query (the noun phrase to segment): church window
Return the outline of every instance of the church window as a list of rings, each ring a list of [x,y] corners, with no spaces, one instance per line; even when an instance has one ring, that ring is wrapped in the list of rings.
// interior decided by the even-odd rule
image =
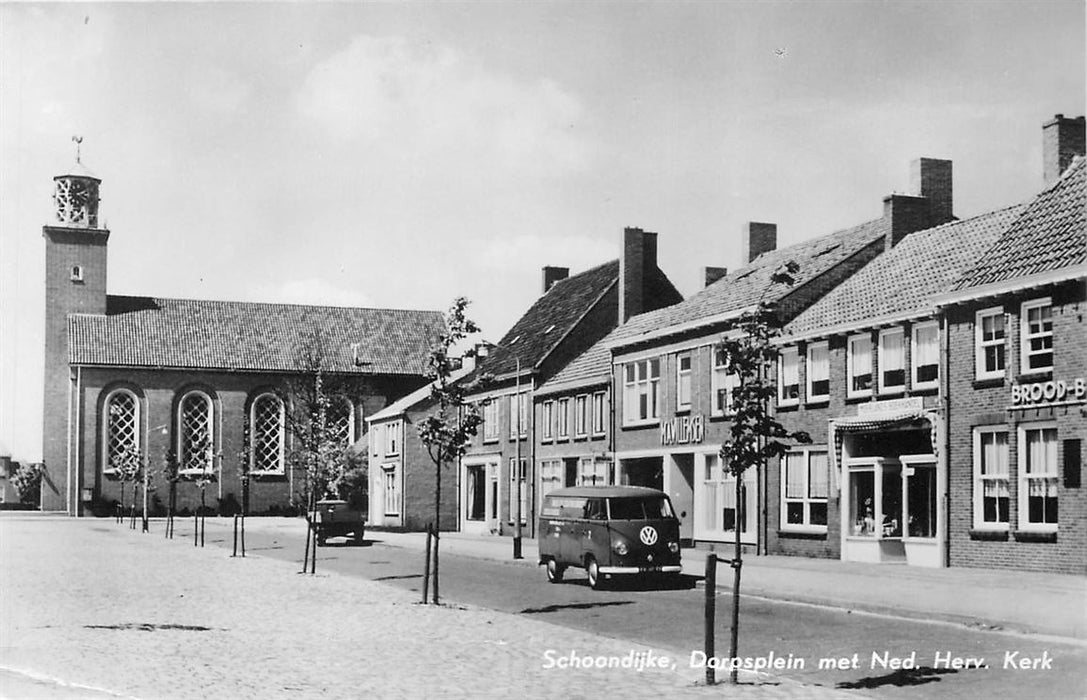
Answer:
[[[189,473],[211,471],[214,467],[213,459],[214,441],[213,426],[214,408],[210,397],[203,392],[193,391],[184,395],[178,405],[178,446],[177,453],[180,470]]]
[[[120,460],[131,454],[135,454],[139,448],[139,402],[135,395],[127,389],[119,389],[110,393],[105,400],[105,453],[103,463],[105,471],[112,472],[116,470]]]
[[[327,425],[327,433],[330,441],[345,448],[350,446],[354,441],[354,413],[352,403],[344,396],[334,396],[331,401],[326,415]]]
[[[251,450],[251,471],[263,473],[281,473],[284,469],[284,408],[282,400],[274,394],[266,393],[258,397],[252,404],[250,420]]]

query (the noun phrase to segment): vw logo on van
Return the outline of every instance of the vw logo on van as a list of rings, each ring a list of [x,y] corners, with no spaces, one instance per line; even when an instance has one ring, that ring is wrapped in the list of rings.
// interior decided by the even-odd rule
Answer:
[[[641,529],[639,536],[640,540],[646,545],[651,545],[655,544],[658,538],[657,530],[651,526],[646,526]]]

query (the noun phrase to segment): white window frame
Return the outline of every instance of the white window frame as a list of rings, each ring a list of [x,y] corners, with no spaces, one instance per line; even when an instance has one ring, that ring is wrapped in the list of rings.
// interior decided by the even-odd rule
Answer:
[[[900,326],[880,330],[878,338],[878,370],[877,385],[879,394],[899,394],[905,392],[907,367],[906,366],[906,339],[904,329]],[[899,343],[897,363],[897,367],[891,366],[890,369],[900,371],[902,375],[902,383],[898,385],[887,385],[885,378],[885,373],[888,369],[887,360],[889,360],[890,350],[887,346],[888,340],[894,337],[898,338]]]
[[[133,402],[134,407],[133,428],[133,445],[138,451],[141,447],[142,439],[141,403],[138,395],[130,389],[121,387],[113,390],[108,393],[103,404],[103,415],[102,460],[102,473],[107,474],[114,474],[118,471],[111,466],[112,456],[110,449],[110,429],[111,425],[110,408],[113,401],[117,396],[123,394],[129,396]]]
[[[387,516],[399,516],[401,512],[402,494],[400,484],[398,465],[394,463],[382,464],[382,486],[383,514]]]
[[[926,321],[913,325],[911,335],[911,377],[913,390],[922,390],[938,388],[939,383],[940,361],[940,336],[939,325],[937,321]],[[935,362],[931,363],[937,368],[937,375],[933,380],[921,381],[919,377],[921,362],[920,344],[918,338],[921,331],[930,330],[934,330],[934,342]]]
[[[592,423],[591,427],[592,435],[597,436],[601,436],[606,435],[607,429],[607,416],[605,400],[605,392],[601,391],[592,394],[591,407],[591,415]]]
[[[986,425],[974,427],[972,431],[973,459],[973,529],[1004,531],[1009,530],[1011,497],[1010,448],[1009,431],[1006,425]],[[1009,521],[985,521],[984,516],[984,487],[986,482],[1001,482],[1005,483],[1009,501]],[[1004,434],[1003,462],[1004,474],[994,473],[991,469],[987,474],[983,446],[983,435]]]
[[[399,455],[400,451],[399,443],[400,421],[393,421],[385,424],[385,456],[394,456]]]
[[[850,336],[847,340],[847,398],[855,398],[868,397],[872,395],[873,379],[873,366],[872,357],[874,346],[870,333]],[[856,373],[858,369],[854,344],[860,341],[865,341],[868,345],[868,361],[867,372]],[[854,377],[869,374],[869,386],[865,389],[854,389]]]
[[[215,472],[215,429],[216,415],[214,402],[209,394],[200,390],[191,390],[183,394],[177,405],[177,410],[175,418],[176,432],[175,452],[178,462],[180,474],[206,474]],[[190,397],[201,397],[207,406],[208,423],[207,428],[209,444],[207,458],[208,463],[205,468],[184,468],[188,461],[188,455],[184,447],[185,436],[184,427],[184,416],[185,406]]]
[[[561,440],[568,440],[570,436],[569,431],[570,398],[563,398],[558,401],[557,423],[556,434],[556,439]]]
[[[564,483],[565,469],[565,465],[561,459],[547,459],[539,461],[540,484],[539,488],[540,492],[540,498],[542,499],[550,492],[563,487]]]
[[[979,380],[992,379],[1004,379],[1007,366],[1007,320],[1003,307],[993,307],[980,310],[975,313],[975,378]],[[988,318],[999,318],[1003,325],[1001,338],[986,340],[984,336],[984,321]],[[1001,357],[1001,366],[994,370],[986,370],[986,351],[991,348],[999,348],[1003,350]]]
[[[588,395],[582,394],[575,397],[574,404],[574,434],[575,438],[583,438],[588,436],[588,423],[589,419],[588,410]]]
[[[808,343],[806,354],[806,400],[807,404],[827,403],[830,399],[830,354],[828,341],[817,341]],[[816,394],[814,384],[818,381],[826,381],[827,390],[825,394]],[[823,363],[817,363],[814,357],[814,352],[820,348],[823,352]],[[820,376],[814,371],[816,367],[821,367]]]
[[[1057,532],[1059,523],[1059,493],[1060,489],[1059,472],[1059,442],[1058,427],[1056,421],[1045,421],[1032,423],[1020,423],[1017,428],[1018,474],[1018,529],[1023,531],[1046,532]],[[1029,481],[1034,480],[1049,480],[1052,479],[1058,492],[1058,523],[1029,523]],[[1030,457],[1027,441],[1027,433],[1033,431],[1046,431],[1051,430],[1055,432],[1052,444],[1052,456],[1051,469],[1044,472],[1028,472]]]
[[[250,473],[263,475],[268,474],[283,474],[285,470],[286,420],[284,402],[275,394],[271,392],[264,392],[253,399],[250,408],[249,416],[250,436],[249,457]],[[256,412],[258,404],[269,396],[278,403],[279,419],[277,469],[258,469],[256,465]]]
[[[541,415],[541,440],[546,441],[553,440],[555,432],[554,427],[554,413],[555,403],[552,399],[542,402]]]
[[[827,447],[798,447],[790,450],[779,459],[780,477],[780,530],[795,532],[826,533],[828,524],[812,524],[810,514],[812,504],[822,504],[827,510],[827,520],[829,525],[829,511],[830,477]],[[788,496],[788,485],[787,462],[789,456],[799,456],[802,466],[803,480],[802,484],[803,496]],[[811,495],[812,487],[811,472],[813,455],[822,455],[824,462],[826,495],[820,497]],[[788,503],[802,503],[804,523],[788,523]]]
[[[595,485],[608,485],[608,476],[610,461],[606,460],[597,459],[593,457],[581,457],[578,462],[576,480],[576,486]]]
[[[732,409],[733,391],[739,383],[738,375],[728,373],[725,355],[723,351],[712,348],[713,366],[711,377],[711,389],[712,393],[711,416],[720,417],[732,415]],[[724,405],[720,406],[721,391],[723,393]]]
[[[483,402],[483,443],[496,442],[499,438],[499,419],[498,402],[497,397],[493,397]]]
[[[777,394],[779,406],[794,406],[800,403],[799,350],[795,345],[780,350],[778,359]],[[796,396],[787,396],[786,387],[795,387]]]
[[[1049,372],[1053,369],[1053,357],[1052,302],[1050,296],[1023,302],[1021,306],[1020,321],[1020,362],[1022,374],[1029,374]],[[1050,308],[1049,331],[1043,330],[1037,333],[1030,333],[1029,312],[1034,309],[1046,308]],[[1030,359],[1033,355],[1047,354],[1051,356],[1050,364],[1044,367],[1030,368]],[[1035,338],[1042,339],[1049,338],[1050,342],[1048,349],[1038,352],[1030,352],[1030,341]]]
[[[627,426],[655,424],[659,421],[660,409],[660,377],[661,361],[659,356],[628,362],[623,365],[624,378],[624,403],[623,424]],[[641,415],[641,401],[644,397],[645,402],[646,416]]]
[[[523,439],[527,436],[528,428],[528,391],[520,391],[519,393],[509,394],[507,403],[509,412],[509,436],[510,440],[514,440],[519,437]]]
[[[684,352],[676,355],[676,405],[677,411],[687,411],[691,410],[693,389],[692,384],[694,358],[692,352]],[[686,362],[686,368],[683,367]]]

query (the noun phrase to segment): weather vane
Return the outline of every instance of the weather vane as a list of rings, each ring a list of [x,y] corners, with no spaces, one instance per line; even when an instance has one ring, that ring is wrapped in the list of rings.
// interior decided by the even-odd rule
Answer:
[[[76,145],[76,159],[77,163],[81,163],[81,156],[80,152],[81,144],[83,140],[82,136],[73,135],[72,140]]]

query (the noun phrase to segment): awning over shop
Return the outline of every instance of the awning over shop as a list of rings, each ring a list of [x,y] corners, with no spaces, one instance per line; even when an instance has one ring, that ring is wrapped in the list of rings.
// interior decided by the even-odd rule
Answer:
[[[891,428],[921,420],[929,420],[932,415],[930,411],[922,411],[910,410],[906,411],[874,415],[858,416],[852,416],[833,419],[831,423],[834,430],[841,432],[863,432]]]

